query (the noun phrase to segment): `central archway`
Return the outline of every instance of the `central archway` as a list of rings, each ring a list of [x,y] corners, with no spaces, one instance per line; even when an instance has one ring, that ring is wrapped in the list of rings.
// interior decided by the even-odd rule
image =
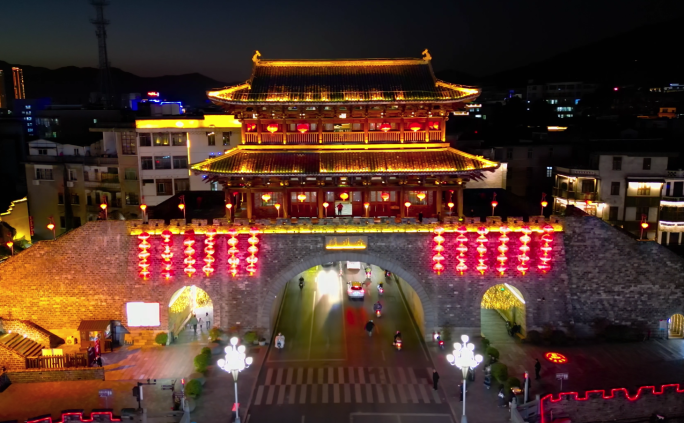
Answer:
[[[207,334],[210,327],[214,321],[214,307],[212,299],[206,291],[194,285],[188,285],[176,290],[172,296],[168,304],[168,329],[174,336],[182,340],[188,341],[192,339],[186,339],[180,335],[189,323],[191,324],[185,332],[192,333],[193,337],[197,334]],[[192,324],[195,320],[191,320],[194,316],[197,321],[196,327]]]
[[[481,330],[483,335],[494,342],[508,342],[512,340],[510,336],[510,330],[517,331],[524,337],[527,329],[527,317],[526,302],[520,290],[513,286],[507,283],[493,285],[484,293],[481,303]]]
[[[339,252],[326,253],[309,258],[298,263],[292,264],[283,270],[278,272],[278,277],[271,278],[267,286],[266,297],[259,309],[258,322],[259,326],[265,328],[270,336],[274,328],[271,319],[271,311],[278,296],[288,282],[304,271],[329,262],[343,262],[347,261],[369,263],[391,272],[406,283],[415,293],[422,307],[423,317],[423,326],[421,330],[424,337],[437,327],[437,310],[420,281],[400,263],[374,254],[354,252]],[[406,301],[412,301],[408,297]]]

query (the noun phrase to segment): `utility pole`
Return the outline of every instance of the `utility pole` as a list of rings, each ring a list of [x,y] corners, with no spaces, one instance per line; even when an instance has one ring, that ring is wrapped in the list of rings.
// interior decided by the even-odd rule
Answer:
[[[91,19],[91,23],[95,25],[96,29],[96,34],[98,39],[99,61],[99,101],[104,108],[111,108],[114,104],[114,91],[107,49],[107,35],[106,28],[110,21],[104,18],[104,7],[110,4],[108,0],[90,0],[90,4],[94,6],[96,13],[96,19]]]

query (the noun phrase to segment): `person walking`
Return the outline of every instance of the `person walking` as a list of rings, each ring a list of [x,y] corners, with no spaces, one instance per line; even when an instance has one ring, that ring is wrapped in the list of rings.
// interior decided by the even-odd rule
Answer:
[[[275,339],[275,345],[277,349],[281,350],[284,348],[285,340],[285,336],[281,333],[279,332]]]
[[[203,325],[202,318],[200,317],[198,322],[200,329],[200,331],[202,331]]]
[[[340,216],[342,215],[343,207],[343,206],[340,202],[337,206],[337,211],[338,211],[337,215]]]
[[[210,328],[210,319],[209,314],[210,313],[206,312],[206,326],[208,331]]]
[[[188,323],[193,327],[194,331],[195,335],[196,334],[198,321],[195,315],[193,314]]]
[[[433,369],[432,379],[433,381],[433,390],[435,390],[435,392],[438,388],[438,382],[440,377],[436,369]]]
[[[369,337],[371,337],[375,325],[373,322],[373,320],[369,320],[365,326],[365,329],[368,333]]]
[[[506,402],[503,385],[501,385],[499,391],[497,395],[499,399],[499,405],[500,407],[504,407],[506,406]]]
[[[98,355],[98,357],[96,359],[96,363],[98,366],[99,367],[103,367],[102,359],[100,355]]]
[[[534,368],[535,366],[535,370],[536,380],[539,380],[540,378],[541,365],[538,359],[535,359],[536,362]]]

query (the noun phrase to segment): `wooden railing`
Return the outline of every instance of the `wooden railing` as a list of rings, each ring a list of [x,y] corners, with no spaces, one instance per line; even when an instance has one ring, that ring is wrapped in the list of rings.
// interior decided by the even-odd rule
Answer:
[[[436,130],[438,131],[429,131],[429,134],[428,134],[430,142],[431,141],[442,141],[442,131]]]
[[[281,133],[275,132],[277,133],[262,132],[261,137],[262,135],[262,143],[265,144],[282,144],[283,142],[283,134]]]
[[[297,132],[295,133],[287,133],[287,140],[288,144],[314,144],[318,143],[318,134],[314,132],[302,133]]]
[[[323,142],[364,142],[364,132],[323,132]]]
[[[52,356],[30,357],[26,357],[26,369],[54,369],[78,367],[88,367],[86,353],[76,353],[74,354],[66,354],[62,356]]]
[[[400,142],[400,132],[369,132],[369,142]]]
[[[426,140],[426,136],[425,131],[405,131],[404,134],[404,140],[407,141],[424,141]]]
[[[244,140],[246,144],[257,144],[258,142],[258,133],[244,133]]]

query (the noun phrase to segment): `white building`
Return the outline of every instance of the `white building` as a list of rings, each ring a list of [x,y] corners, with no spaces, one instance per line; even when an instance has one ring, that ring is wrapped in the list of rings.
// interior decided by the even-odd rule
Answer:
[[[192,175],[189,170],[189,164],[196,163],[223,154],[226,150],[236,147],[242,138],[241,133],[242,124],[231,115],[206,115],[202,117],[178,117],[142,119],[136,120],[136,125],[141,191],[145,204],[155,206],[180,192],[187,191],[220,190],[218,184],[214,183],[207,184],[201,176]]]

